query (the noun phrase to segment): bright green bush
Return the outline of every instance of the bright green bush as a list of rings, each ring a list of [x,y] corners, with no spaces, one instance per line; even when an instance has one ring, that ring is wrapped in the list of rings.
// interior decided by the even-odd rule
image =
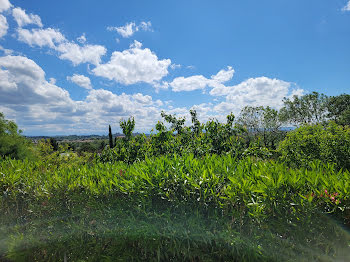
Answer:
[[[32,158],[31,143],[25,137],[21,136],[22,131],[18,129],[17,125],[14,121],[6,120],[4,114],[0,112],[0,157],[9,157],[17,159]]]
[[[328,163],[334,163],[339,168],[350,169],[350,127],[343,127],[338,125],[331,121],[328,125],[324,126],[319,124],[317,125],[305,125],[288,133],[286,139],[280,143],[278,151],[281,155],[281,159],[290,165],[299,167],[304,166],[308,166],[311,161],[318,160]]]
[[[156,133],[152,133],[148,138],[144,135],[132,136],[132,131],[135,123],[133,119],[127,121],[121,121],[120,124],[125,137],[121,139],[117,139],[114,147],[105,149],[102,153],[97,155],[97,161],[104,163],[111,163],[121,161],[130,164],[147,158],[166,155],[171,156],[175,154],[180,155],[192,154],[197,157],[201,157],[207,154],[230,154],[234,156],[241,157],[244,150],[244,140],[243,135],[244,129],[238,126],[234,125],[234,114],[227,115],[227,123],[221,123],[215,119],[211,119],[206,124],[202,124],[197,120],[196,110],[191,110],[192,126],[184,126],[185,120],[183,117],[178,119],[173,115],[167,115],[163,111],[161,115],[170,126],[170,129],[162,122],[158,122],[155,127]]]

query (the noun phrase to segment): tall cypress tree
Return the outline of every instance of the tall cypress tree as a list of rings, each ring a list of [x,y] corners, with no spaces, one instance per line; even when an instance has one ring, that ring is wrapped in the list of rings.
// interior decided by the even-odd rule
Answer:
[[[110,148],[113,148],[113,140],[111,127],[109,124],[109,144]]]

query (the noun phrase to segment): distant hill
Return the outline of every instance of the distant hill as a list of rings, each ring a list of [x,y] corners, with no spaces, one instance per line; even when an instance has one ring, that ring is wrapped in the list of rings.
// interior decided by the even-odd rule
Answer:
[[[76,135],[56,136],[25,136],[29,139],[36,141],[43,139],[55,138],[58,141],[76,141],[87,140],[91,140],[108,139],[108,136],[106,135],[97,135],[91,134],[93,135]],[[113,134],[113,137],[124,137],[124,134],[120,133],[117,133]],[[133,135],[135,136],[143,133],[134,133]],[[149,136],[149,134],[146,134],[146,136]]]

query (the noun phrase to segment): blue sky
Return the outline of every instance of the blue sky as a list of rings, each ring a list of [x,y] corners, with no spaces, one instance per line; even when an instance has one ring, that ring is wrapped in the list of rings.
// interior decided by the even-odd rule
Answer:
[[[283,98],[315,91],[331,95],[350,92],[350,2],[346,0],[304,0],[189,1],[111,1],[66,0],[56,1],[38,0],[32,1],[0,0],[0,112],[4,112],[7,118],[15,120],[26,135],[93,134],[105,134],[109,123],[115,131],[120,131],[118,121],[134,115],[136,122],[136,131],[149,132],[160,118],[161,110],[189,118],[188,109],[195,108],[203,122],[214,117],[222,121],[231,112],[238,116],[241,108],[247,105],[281,107]]]

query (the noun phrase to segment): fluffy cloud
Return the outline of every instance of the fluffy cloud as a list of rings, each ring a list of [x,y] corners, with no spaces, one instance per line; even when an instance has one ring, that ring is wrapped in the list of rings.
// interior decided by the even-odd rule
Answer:
[[[100,45],[79,45],[73,42],[69,42],[65,37],[59,30],[50,28],[40,29],[34,29],[30,30],[19,28],[17,29],[18,39],[19,40],[32,46],[47,47],[56,50],[59,54],[59,58],[63,60],[68,60],[72,62],[75,66],[79,64],[84,63],[99,64],[101,61],[101,56],[105,55],[106,51],[107,51],[105,47]]]
[[[66,40],[64,36],[59,30],[50,28],[42,29],[35,29],[29,30],[21,28],[18,28],[17,31],[18,36],[18,40],[19,40],[31,46],[35,46],[44,47],[46,46],[55,49],[57,44],[64,42]]]
[[[133,95],[133,98],[138,102],[142,104],[144,104],[148,105],[152,104],[152,97],[148,95],[144,95],[140,93],[136,93],[138,94]]]
[[[101,61],[101,56],[105,55],[106,51],[107,51],[105,47],[100,45],[87,45],[81,46],[75,43],[71,42],[66,42],[61,44],[55,49],[60,53],[59,58],[64,60],[68,60],[72,62],[75,66],[82,63],[90,63],[96,65],[100,63]]]
[[[38,27],[42,27],[43,25],[39,16],[38,15],[30,14],[28,16],[24,10],[18,7],[17,7],[12,10],[12,14],[19,27],[21,27],[30,24],[34,24],[40,26]]]
[[[150,21],[146,22],[143,21],[138,25],[135,24],[135,22],[131,22],[126,24],[126,25],[119,27],[107,27],[107,30],[111,31],[115,31],[122,36],[122,37],[127,38],[131,37],[134,33],[140,30],[146,31],[150,31],[152,30],[151,28],[152,26]]]
[[[265,77],[260,77],[256,78],[252,78],[248,79],[237,85],[233,86],[226,86],[213,88],[210,92],[211,95],[218,96],[225,96],[227,101],[217,105],[215,110],[222,111],[227,111],[227,108],[230,107],[237,110],[247,105],[254,106],[268,106],[276,108],[280,108],[283,104],[282,100],[285,97],[291,96],[295,94],[299,95],[303,93],[302,89],[295,88],[291,83],[276,79],[272,79]]]
[[[7,0],[0,0],[0,12],[6,11],[7,10],[11,8],[12,7],[11,3]]]
[[[224,69],[220,70],[216,75],[212,75],[210,79],[207,78],[201,75],[196,75],[188,77],[178,77],[176,78],[169,84],[174,92],[187,91],[191,91],[201,89],[203,89],[207,87],[218,87],[216,88],[222,87],[224,82],[231,80],[234,74],[234,70],[232,67],[228,66],[226,70]]]
[[[163,82],[157,82],[153,83],[153,86],[158,94],[159,90],[163,89],[165,89],[163,90],[168,89],[169,85],[170,84],[166,81],[161,81]]]
[[[212,75],[211,78],[213,80],[219,83],[223,83],[228,81],[232,79],[234,74],[234,69],[230,66],[228,66],[226,71],[223,69],[219,71],[216,75]]]
[[[201,121],[204,122],[211,118],[215,118],[221,121],[226,121],[225,116],[232,112],[237,116],[244,106],[269,106],[278,109],[283,106],[283,98],[295,95],[302,95],[306,92],[302,89],[298,88],[292,83],[277,79],[272,79],[265,77],[251,78],[246,80],[235,86],[226,86],[223,84],[232,78],[234,71],[229,67],[225,70],[221,70],[220,72],[208,79],[200,75],[184,78],[182,77],[174,79],[170,84],[174,91],[188,91],[208,87],[212,88],[210,92],[211,96],[216,96],[212,103],[205,103],[198,105],[193,105],[191,109],[196,109]],[[187,108],[177,108],[169,107],[171,113],[175,113],[179,116],[187,117],[185,119],[190,119]]]
[[[43,134],[75,134],[100,132],[107,129],[109,123],[117,123],[113,126],[113,131],[120,131],[118,125],[119,120],[134,116],[136,120],[136,130],[145,132],[149,132],[157,121],[161,119],[159,112],[163,109],[163,102],[159,100],[154,101],[151,96],[139,93],[133,94],[116,94],[110,91],[102,89],[89,89],[87,97],[81,101],[72,100],[68,92],[56,85],[54,79],[46,80],[44,71],[34,61],[22,56],[5,56],[0,58],[0,110],[17,121],[21,129],[25,127],[26,134],[38,133]],[[211,118],[216,118],[220,121],[225,121],[225,116],[231,112],[238,115],[241,108],[247,105],[256,106],[260,105],[276,107],[281,107],[283,97],[289,97],[295,94],[299,95],[303,94],[303,90],[294,88],[292,83],[266,77],[250,78],[235,86],[226,87],[225,91],[215,95],[220,99],[224,97],[225,101],[215,103],[204,103],[190,107],[168,107],[168,113],[175,114],[179,117],[186,117],[186,124],[190,124],[189,108],[197,110],[200,121],[204,122]],[[209,80],[214,81],[224,81],[230,78],[221,71]],[[68,79],[81,84],[86,80],[84,76],[74,75]],[[226,72],[232,70],[228,68]]]
[[[170,59],[159,60],[156,54],[153,53],[150,49],[146,48],[142,49],[142,45],[139,41],[134,41],[130,48],[121,52],[117,51],[113,52],[110,60],[108,63],[99,65],[91,71],[97,76],[99,76],[127,85],[143,82],[152,84],[160,80],[168,74],[168,68],[171,63]]]
[[[350,1],[347,2],[349,3],[345,4],[347,5],[343,7],[342,10],[345,11],[350,11]]]
[[[40,17],[32,14],[28,15],[20,8],[14,8],[12,13],[19,26],[17,29],[18,40],[26,43],[31,46],[48,47],[58,52],[59,59],[72,61],[74,66],[83,63],[90,63],[96,65],[101,62],[101,58],[107,51],[105,47],[100,45],[85,45],[86,40],[85,33],[76,40],[83,45],[80,45],[74,42],[68,41],[64,35],[59,30],[51,28],[35,28],[30,30],[21,28],[27,24],[36,24],[42,27],[42,25]],[[1,33],[1,16],[0,18],[0,35]]]
[[[2,15],[0,15],[0,38],[1,38],[5,35],[7,34],[8,26],[7,20],[6,17],[5,17]]]
[[[196,76],[191,76],[186,78],[184,77],[178,77],[173,80],[170,84],[171,87],[174,92],[187,91],[191,91],[199,89],[204,89],[210,83],[210,79],[208,79],[201,75],[194,75]]]
[[[15,119],[21,128],[25,127],[25,131],[28,135],[34,132],[42,134],[46,133],[55,134],[59,133],[64,134],[73,134],[97,132],[107,129],[109,123],[118,123],[121,119],[125,119],[133,115],[136,120],[137,130],[149,132],[156,121],[160,118],[159,113],[163,104],[160,100],[154,101],[151,96],[139,93],[133,94],[115,94],[110,91],[101,89],[96,90],[90,89],[86,98],[81,101],[72,100],[68,91],[55,85],[55,81],[51,78],[48,82],[45,78],[45,72],[34,61],[22,56],[5,56],[0,58],[0,110],[6,113],[7,117]],[[73,75],[71,80],[84,79],[83,77],[78,78]],[[118,124],[113,127],[116,127],[118,132]]]
[[[161,109],[158,107],[163,104],[159,101],[153,101],[151,96],[145,95],[139,93],[132,95],[130,95],[123,93],[119,95],[115,94],[110,91],[102,89],[91,89],[88,95],[81,105],[84,108],[88,111],[85,117],[84,121],[88,121],[92,123],[90,128],[107,128],[108,124],[113,123],[118,123],[120,119],[125,119],[131,116],[134,116],[136,121],[136,129],[149,132],[160,117],[160,113]]]
[[[92,89],[92,87],[91,83],[90,78],[87,77],[83,75],[74,74],[73,76],[68,76],[67,79],[68,80],[86,89]]]
[[[34,61],[22,56],[6,56],[4,57],[0,57],[0,90],[1,94],[0,99],[0,103],[5,104],[18,104],[22,105],[39,104],[62,104],[66,105],[72,102],[67,91],[52,84],[46,81],[44,72]]]

